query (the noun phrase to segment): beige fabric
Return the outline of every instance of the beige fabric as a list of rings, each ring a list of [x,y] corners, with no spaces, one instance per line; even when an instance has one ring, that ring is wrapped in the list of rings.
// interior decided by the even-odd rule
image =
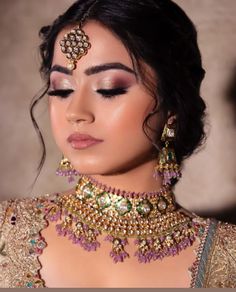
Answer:
[[[48,223],[44,215],[47,210],[55,204],[56,195],[46,195],[41,197],[31,199],[29,198],[2,202],[0,205],[0,287],[4,288],[25,287],[45,287],[45,284],[39,273],[41,266],[38,257],[42,252],[46,245],[46,243],[39,232],[46,227]],[[200,219],[204,231],[201,240],[200,248],[197,255],[197,261],[192,268],[192,287],[196,286],[196,277],[199,277],[199,272],[203,280],[202,287],[236,287],[236,226],[219,222],[215,224],[216,230],[214,237],[209,241],[207,238],[210,219]],[[205,246],[212,242],[209,248],[209,255],[205,259],[203,253]],[[204,261],[205,268],[202,276],[199,268]]]
[[[236,288],[236,226],[227,224],[220,224],[218,229],[214,240],[206,271],[205,282],[205,287],[222,288]]]

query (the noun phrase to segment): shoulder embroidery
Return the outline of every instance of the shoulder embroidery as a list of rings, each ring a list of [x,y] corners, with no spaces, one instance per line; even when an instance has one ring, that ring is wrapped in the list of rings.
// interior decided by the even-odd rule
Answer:
[[[6,242],[4,237],[3,236],[3,226],[5,222],[8,208],[10,204],[10,201],[4,201],[0,203],[0,288],[6,287],[5,286],[5,278],[1,270],[6,264],[6,254],[7,256],[6,249]]]
[[[204,278],[206,261],[205,260],[209,251],[209,249],[211,245],[211,240],[209,240],[214,232],[215,227],[216,223],[215,221],[210,219],[210,218],[205,219],[200,217],[196,217],[199,222],[200,227],[198,236],[199,240],[199,244],[197,249],[195,250],[196,258],[189,270],[191,274],[191,283],[190,288],[202,288],[203,286],[203,282]]]
[[[41,266],[38,257],[42,252],[46,245],[46,244],[40,233],[48,224],[45,218],[45,211],[53,200],[54,196],[47,195],[42,197],[23,199],[6,202],[0,204],[0,256],[0,287],[7,288],[25,287],[34,288],[45,287],[45,283],[40,277],[39,270],[40,272]]]
[[[219,222],[211,253],[208,262],[204,287],[209,288],[236,288],[236,225],[233,225],[226,223]]]
[[[10,203],[10,201],[2,201],[4,202],[0,202],[0,230],[1,228],[4,223],[6,215],[7,209]]]

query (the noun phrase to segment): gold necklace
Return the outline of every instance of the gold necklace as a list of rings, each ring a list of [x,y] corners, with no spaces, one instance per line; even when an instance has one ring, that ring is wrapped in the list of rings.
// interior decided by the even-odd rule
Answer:
[[[128,243],[128,238],[133,238],[137,248],[135,255],[140,263],[145,263],[155,260],[161,259],[166,256],[175,255],[187,247],[193,244],[199,228],[199,224],[180,210],[177,210],[173,194],[170,188],[164,187],[157,192],[141,193],[127,192],[119,190],[100,184],[92,178],[88,176],[81,176],[76,186],[75,193],[67,195],[59,196],[57,204],[51,208],[46,217],[52,221],[62,220],[56,226],[57,231],[60,236],[67,236],[72,242],[81,246],[88,251],[94,251],[101,245],[97,240],[97,235],[106,234],[105,239],[112,243],[112,248],[110,255],[113,259],[115,263],[124,261],[130,255],[125,251],[125,247]]]

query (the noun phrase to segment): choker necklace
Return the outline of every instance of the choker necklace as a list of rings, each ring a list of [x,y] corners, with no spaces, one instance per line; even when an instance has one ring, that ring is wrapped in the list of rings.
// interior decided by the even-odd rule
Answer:
[[[147,263],[153,260],[163,259],[166,256],[173,256],[194,243],[200,225],[180,209],[178,210],[175,203],[173,193],[169,187],[164,187],[156,192],[138,193],[121,191],[101,184],[91,177],[83,175],[80,178],[76,186],[75,193],[59,196],[56,204],[49,208],[46,217],[51,221],[61,221],[56,226],[56,230],[60,236],[66,236],[75,244],[79,245],[88,251],[94,251],[101,245],[97,240],[98,235],[105,234],[105,240],[111,241],[112,246],[110,254],[115,263],[124,261],[129,255],[125,250],[128,240],[133,238],[137,249],[135,255],[140,263]]]

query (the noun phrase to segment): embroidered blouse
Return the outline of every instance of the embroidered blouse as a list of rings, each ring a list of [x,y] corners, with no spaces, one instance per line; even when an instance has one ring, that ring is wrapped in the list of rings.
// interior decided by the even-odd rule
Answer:
[[[45,215],[47,210],[51,207],[56,204],[57,193],[54,195],[45,195],[40,197],[20,199],[5,201],[0,203],[0,288],[13,288],[20,287],[39,288],[46,287],[45,283],[40,274],[41,265],[38,259],[38,257],[46,246],[46,242],[41,235],[41,231],[49,225]],[[191,288],[236,288],[236,225],[221,222],[211,218],[202,218],[194,214],[201,225],[199,236],[200,243],[197,252],[195,261],[190,269],[191,275]]]

